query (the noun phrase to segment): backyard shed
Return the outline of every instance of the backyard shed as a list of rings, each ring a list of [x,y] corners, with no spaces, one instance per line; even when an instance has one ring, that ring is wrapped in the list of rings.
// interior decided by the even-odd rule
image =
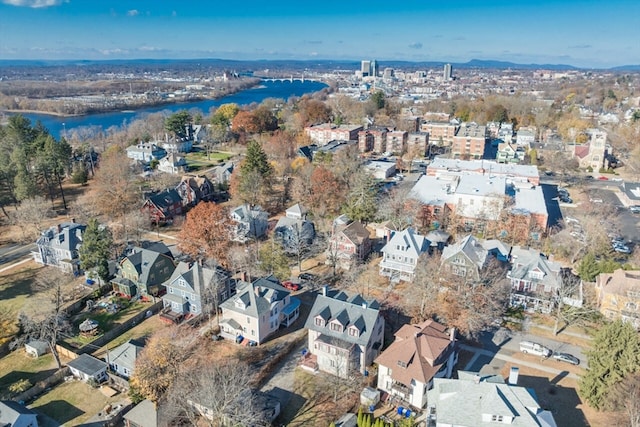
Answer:
[[[365,387],[361,393],[360,398],[360,404],[366,407],[374,406],[378,404],[380,400],[380,391],[375,389],[371,387]]]
[[[47,353],[49,350],[49,345],[46,341],[38,340],[32,340],[24,344],[26,353],[36,358],[42,355]]]

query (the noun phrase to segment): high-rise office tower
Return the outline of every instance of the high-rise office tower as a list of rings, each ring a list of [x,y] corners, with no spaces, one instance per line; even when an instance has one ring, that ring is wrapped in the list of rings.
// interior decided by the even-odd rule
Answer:
[[[370,73],[371,71],[370,75],[374,77],[377,77],[379,73],[379,66],[376,59],[371,62]]]
[[[452,68],[451,64],[448,64],[448,63],[444,65],[444,70],[443,77],[446,82],[452,78]]]
[[[371,62],[366,60],[362,60],[364,61],[361,61],[361,69],[362,75],[363,77],[370,76],[371,74]]]

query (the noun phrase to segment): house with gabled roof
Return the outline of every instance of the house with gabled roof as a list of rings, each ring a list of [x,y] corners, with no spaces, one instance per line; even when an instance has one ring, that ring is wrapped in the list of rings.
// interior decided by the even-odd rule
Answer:
[[[312,222],[306,220],[307,210],[299,204],[295,204],[286,210],[285,216],[279,219],[274,229],[274,236],[283,246],[286,252],[300,253],[306,247],[310,246],[315,236],[315,227]]]
[[[492,258],[505,262],[509,260],[511,247],[497,240],[486,240],[478,239],[471,235],[468,235],[460,241],[445,247],[442,253],[441,260],[443,267],[448,271],[455,275],[475,280],[479,278],[481,272],[487,265]]]
[[[462,427],[494,426],[506,424],[516,427],[557,427],[556,423],[551,412],[540,407],[533,389],[517,386],[517,373],[507,384],[502,377],[495,375],[482,376],[478,373],[458,371],[458,379],[435,378],[433,388],[427,392],[428,398],[427,425],[437,427],[457,426]]]
[[[383,258],[380,264],[379,271],[381,276],[389,277],[392,282],[405,281],[413,281],[415,269],[418,263],[418,259],[423,253],[427,253],[431,244],[424,236],[420,235],[411,227],[401,231],[393,231],[387,243],[382,249]]]
[[[161,295],[165,292],[164,282],[170,278],[175,269],[175,265],[172,256],[149,249],[134,247],[129,254],[124,257],[119,263],[116,275],[111,281],[115,292],[128,298],[139,296],[144,297]]]
[[[35,262],[40,264],[54,266],[68,273],[75,273],[79,271],[79,259],[78,250],[82,243],[82,236],[87,226],[85,225],[72,222],[70,223],[64,223],[54,226],[43,232],[36,242],[37,250],[32,252]]]
[[[147,163],[153,160],[159,160],[167,155],[167,151],[163,148],[154,143],[150,142],[141,142],[137,144],[130,146],[126,148],[127,157],[141,162]]]
[[[177,185],[175,189],[180,196],[184,207],[192,207],[196,205],[201,201],[209,201],[213,199],[214,193],[214,184],[204,175],[186,174],[181,177],[181,182]]]
[[[327,251],[327,263],[334,263],[341,268],[348,269],[352,266],[365,260],[371,251],[371,246],[370,233],[360,221],[353,221],[343,214],[334,220],[332,229],[332,233]]]
[[[525,306],[528,310],[548,312],[553,308],[557,296],[563,284],[562,269],[560,264],[549,260],[546,256],[539,251],[527,247],[513,246],[510,257],[511,267],[506,277],[511,281],[512,294],[511,301],[512,305]]]
[[[159,171],[171,174],[178,174],[186,172],[187,168],[188,168],[187,163],[184,157],[179,155],[175,152],[171,152],[166,156],[159,160],[158,167]]]
[[[378,381],[377,388],[386,392],[391,396],[395,396],[402,402],[407,403],[417,408],[424,408],[427,402],[427,390],[432,387],[434,378],[450,378],[458,358],[454,327],[449,330],[445,326],[430,319],[418,324],[407,324],[401,327],[395,334],[395,340],[375,361],[378,366]]]
[[[258,239],[266,235],[268,227],[268,213],[259,206],[251,206],[248,204],[244,204],[235,208],[230,211],[230,218],[234,221],[233,236],[233,240],[243,243],[251,239]]]
[[[166,189],[164,191],[150,195],[146,199],[140,210],[148,215],[151,222],[157,224],[163,224],[171,221],[177,216],[183,214],[183,208],[182,199],[175,189]]]
[[[231,294],[231,282],[230,273],[218,266],[212,268],[202,265],[198,262],[180,262],[169,279],[164,284],[167,291],[162,297],[164,307],[160,316],[176,321],[185,317],[194,317],[203,313],[203,306],[216,298],[218,302],[224,302]]]
[[[37,414],[22,404],[18,402],[7,400],[2,400],[0,403],[0,426],[5,427],[38,427]]]
[[[137,358],[143,349],[144,347],[144,343],[140,341],[131,339],[112,350],[108,350],[105,360],[109,366],[110,370],[127,379],[133,375]]]
[[[382,349],[384,338],[384,319],[380,312],[379,303],[374,299],[366,299],[359,294],[349,295],[342,291],[330,290],[328,286],[324,286],[321,294],[317,296],[306,322],[305,327],[309,330],[308,341],[308,351],[307,358],[311,361],[312,368],[341,377],[347,377],[356,372],[364,374]],[[309,366],[308,360],[303,366]]]
[[[250,283],[241,281],[237,285],[236,295],[219,305],[222,312],[220,321],[221,335],[226,338],[245,345],[253,341],[257,345],[261,344],[281,327],[290,327],[299,316],[300,300],[290,295],[290,291],[282,286],[278,279],[272,275],[267,277],[257,279]]]

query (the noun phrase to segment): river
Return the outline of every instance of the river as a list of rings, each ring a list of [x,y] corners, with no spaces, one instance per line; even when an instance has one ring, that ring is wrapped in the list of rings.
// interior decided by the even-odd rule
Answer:
[[[227,103],[235,103],[239,105],[247,105],[255,102],[259,103],[268,98],[275,98],[287,100],[290,96],[299,96],[319,91],[328,85],[314,81],[283,81],[263,81],[260,86],[235,93],[222,98],[183,103],[169,104],[130,111],[116,111],[69,117],[62,117],[44,114],[28,113],[22,113],[34,123],[39,120],[55,138],[59,139],[61,135],[75,128],[89,126],[97,126],[105,130],[113,126],[123,126],[135,120],[143,118],[149,114],[163,111],[174,112],[182,110],[199,109],[206,115],[211,108]]]

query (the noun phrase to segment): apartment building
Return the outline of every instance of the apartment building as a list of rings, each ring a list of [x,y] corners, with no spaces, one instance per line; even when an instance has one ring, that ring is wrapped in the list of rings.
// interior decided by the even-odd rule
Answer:
[[[479,159],[483,157],[485,146],[487,141],[486,132],[486,127],[472,124],[468,124],[465,126],[461,126],[456,134],[453,138],[453,143],[451,149],[452,156],[455,158],[472,159]]]

